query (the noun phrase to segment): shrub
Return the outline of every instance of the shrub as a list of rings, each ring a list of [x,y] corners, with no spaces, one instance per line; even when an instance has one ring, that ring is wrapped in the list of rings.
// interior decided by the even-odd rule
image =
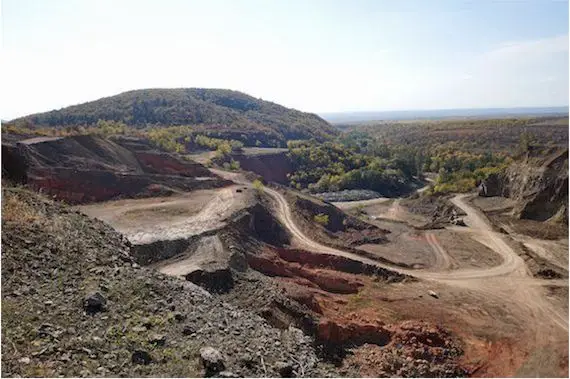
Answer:
[[[252,184],[255,189],[259,191],[262,191],[264,187],[263,183],[258,179],[257,179],[253,181]]]
[[[240,164],[239,162],[234,160],[235,159],[231,159],[230,163],[229,164],[229,169],[233,171],[236,171],[240,169]]]
[[[315,215],[314,217],[314,221],[324,226],[327,226],[329,223],[329,216],[321,213],[322,214]]]

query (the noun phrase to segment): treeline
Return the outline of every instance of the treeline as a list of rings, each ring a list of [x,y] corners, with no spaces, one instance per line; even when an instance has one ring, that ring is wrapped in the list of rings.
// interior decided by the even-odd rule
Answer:
[[[478,185],[481,181],[487,178],[490,174],[498,172],[505,168],[512,162],[512,158],[503,153],[493,153],[487,152],[483,154],[477,154],[458,151],[448,147],[435,150],[432,155],[428,155],[424,164],[423,170],[438,173],[436,184],[428,193],[437,193],[468,192]]]
[[[339,139],[347,146],[374,156],[386,156],[386,146],[390,146],[393,152],[399,146],[403,147],[403,158],[421,165],[421,169],[416,171],[437,173],[437,180],[430,192],[435,193],[462,192],[470,191],[491,173],[502,170],[515,159],[530,154],[539,155],[553,147],[568,147],[568,117],[543,117],[541,118],[518,118],[474,120],[411,121],[370,123],[343,127],[344,135]]]

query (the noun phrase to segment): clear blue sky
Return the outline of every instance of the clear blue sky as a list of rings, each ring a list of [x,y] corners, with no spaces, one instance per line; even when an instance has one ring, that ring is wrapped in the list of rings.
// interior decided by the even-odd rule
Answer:
[[[2,0],[3,65],[1,118],[6,119],[75,104],[133,89],[157,87],[202,87],[235,89],[303,111],[319,112],[568,105],[568,5],[567,1],[499,1],[421,0],[415,1],[249,0],[151,0]]]

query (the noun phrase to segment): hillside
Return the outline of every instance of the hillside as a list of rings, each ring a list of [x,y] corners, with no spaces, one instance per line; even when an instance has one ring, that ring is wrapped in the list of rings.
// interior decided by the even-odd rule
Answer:
[[[202,165],[153,148],[146,140],[119,138],[115,142],[98,136],[84,135],[65,137],[39,137],[27,139],[13,143],[2,141],[2,169],[3,179],[8,179],[16,183],[25,184],[30,188],[46,193],[60,200],[73,204],[121,198],[157,196],[192,190],[227,186],[229,182],[214,175]]]
[[[3,187],[2,218],[2,351],[2,377],[49,377],[156,377],[165,376],[182,377],[217,376],[224,377],[278,376],[283,361],[299,362],[308,377],[339,376],[319,360],[311,340],[296,328],[276,329],[255,313],[255,309],[243,309],[227,303],[187,281],[169,277],[134,263],[127,239],[102,222],[91,219],[65,206],[23,189]],[[263,353],[262,357],[252,355],[253,351]]]
[[[336,129],[318,116],[288,108],[235,91],[219,89],[180,88],[178,89],[154,89],[136,90],[86,103],[48,112],[31,115],[11,121],[10,123],[39,127],[95,126],[99,120],[122,122],[129,126],[140,129],[151,126],[194,125],[198,131],[210,131],[211,135],[254,143],[258,141],[264,144],[278,142],[282,145],[286,140],[315,138],[320,141],[339,133]]]

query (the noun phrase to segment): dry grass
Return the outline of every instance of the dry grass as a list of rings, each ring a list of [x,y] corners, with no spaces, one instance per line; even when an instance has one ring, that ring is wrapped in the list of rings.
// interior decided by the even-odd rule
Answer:
[[[22,201],[16,193],[4,191],[2,202],[2,222],[11,222],[22,225],[36,222],[42,219],[43,215],[29,203]]]

